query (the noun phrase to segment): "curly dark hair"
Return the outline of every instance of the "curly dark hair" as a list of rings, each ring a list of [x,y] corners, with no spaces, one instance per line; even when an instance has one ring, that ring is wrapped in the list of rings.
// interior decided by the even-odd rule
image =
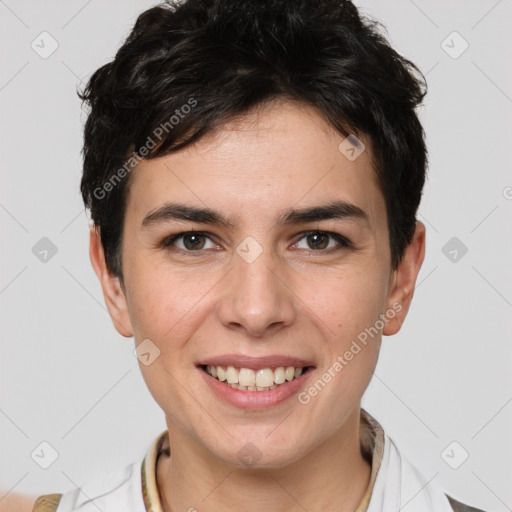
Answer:
[[[416,112],[427,91],[425,78],[414,64],[397,53],[382,34],[382,24],[360,13],[349,0],[186,0],[176,4],[167,2],[144,11],[113,60],[96,70],[79,96],[90,108],[84,131],[83,174],[80,187],[85,206],[90,209],[92,222],[99,228],[109,272],[123,281],[121,252],[124,217],[131,170],[141,158],[150,159],[184,148],[229,120],[267,101],[279,98],[292,99],[313,107],[332,126],[345,136],[364,133],[370,142],[378,182],[386,202],[392,265],[395,269],[412,238],[426,173],[427,155],[424,132]]]

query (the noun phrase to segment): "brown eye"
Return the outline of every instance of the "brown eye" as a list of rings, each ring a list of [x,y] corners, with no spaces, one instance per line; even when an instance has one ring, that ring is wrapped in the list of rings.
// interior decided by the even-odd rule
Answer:
[[[329,238],[326,234],[320,233],[315,233],[307,235],[307,241],[311,248],[316,249],[324,249],[328,246],[329,242]]]
[[[201,234],[192,233],[186,234],[182,237],[183,239],[183,244],[185,248],[189,250],[201,249],[205,246],[204,240],[205,236]]]
[[[301,237],[297,243],[299,249],[304,249],[328,253],[334,251],[352,247],[350,241],[341,235],[334,233],[319,231],[312,231],[307,233],[306,233]],[[307,247],[299,247],[303,240],[305,240]]]
[[[184,232],[173,235],[165,239],[160,245],[170,251],[194,252],[198,252],[204,249],[214,248],[215,245],[208,235],[207,233],[191,231],[189,232]],[[206,246],[207,242],[211,243],[210,247]]]

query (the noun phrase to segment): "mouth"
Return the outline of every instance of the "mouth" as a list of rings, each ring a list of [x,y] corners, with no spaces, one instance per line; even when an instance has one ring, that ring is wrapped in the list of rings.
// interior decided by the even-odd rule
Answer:
[[[261,410],[280,405],[289,400],[308,384],[316,367],[311,360],[279,354],[256,357],[234,353],[211,357],[197,362],[196,367],[210,391],[223,402],[241,409]]]
[[[285,386],[289,383],[300,379],[314,369],[313,365],[305,366],[284,366],[253,368],[239,367],[228,365],[208,365],[204,364],[199,366],[200,369],[218,381],[236,390],[252,392],[261,392],[268,391]]]

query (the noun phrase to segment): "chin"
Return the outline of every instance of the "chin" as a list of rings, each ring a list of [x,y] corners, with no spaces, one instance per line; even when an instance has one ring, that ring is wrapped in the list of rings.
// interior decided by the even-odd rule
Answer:
[[[288,434],[284,440],[281,435],[272,439],[272,429],[262,429],[260,435],[256,434],[254,427],[250,427],[250,435],[242,428],[239,435],[226,436],[224,446],[220,447],[217,439],[213,446],[209,446],[209,451],[228,465],[239,468],[258,469],[280,469],[294,464],[304,456],[304,440],[297,442]]]

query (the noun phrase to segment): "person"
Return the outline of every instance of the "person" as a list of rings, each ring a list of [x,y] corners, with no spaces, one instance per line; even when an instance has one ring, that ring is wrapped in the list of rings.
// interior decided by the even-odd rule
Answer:
[[[425,226],[416,219],[427,167],[425,136],[416,111],[427,93],[426,81],[418,68],[391,48],[376,20],[363,16],[349,0],[188,0],[155,6],[142,13],[114,59],[94,72],[80,98],[91,108],[85,126],[81,194],[91,215],[90,256],[115,328],[123,337],[134,337],[140,368],[149,390],[165,415],[167,429],[152,442],[144,459],[69,492],[39,496],[33,512],[108,511],[156,512],[241,510],[396,512],[406,507],[411,512],[477,511],[431,482],[409,462],[371,414],[360,405],[377,363],[383,336],[397,334],[406,318],[425,251]]]

